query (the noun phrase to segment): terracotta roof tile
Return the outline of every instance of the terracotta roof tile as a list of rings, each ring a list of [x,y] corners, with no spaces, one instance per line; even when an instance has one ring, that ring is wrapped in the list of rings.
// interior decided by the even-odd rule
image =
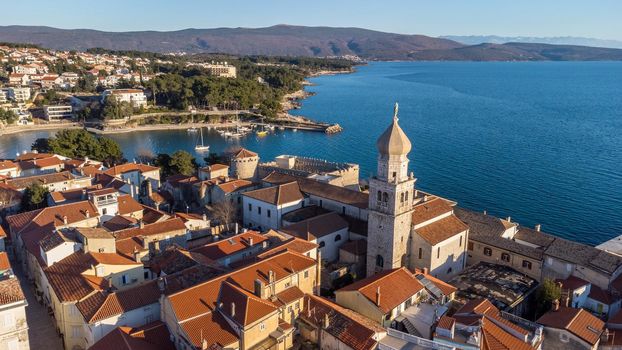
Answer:
[[[70,180],[72,180],[76,177],[68,171],[63,171],[54,173],[38,175],[24,177],[20,177],[7,180],[6,183],[11,186],[17,189],[22,189],[34,184],[42,185],[47,184],[64,182]]]
[[[557,311],[549,311],[537,320],[537,322],[545,326],[560,329],[564,329],[593,345],[597,343],[604,328],[604,322],[583,309],[579,309],[566,307],[562,307]]]
[[[78,302],[76,306],[83,316],[86,323],[93,323],[143,307],[158,302],[161,294],[156,281],[149,281],[138,286],[107,294],[100,291]]]
[[[104,171],[104,174],[114,176],[125,173],[133,171],[137,171],[142,173],[147,172],[159,170],[160,168],[140,163],[126,163],[124,164],[118,165],[110,168]]]
[[[461,221],[454,215],[451,215],[447,217],[418,228],[414,230],[418,234],[431,245],[435,245],[444,241],[456,235],[468,230],[468,226]]]
[[[251,247],[251,239],[253,247],[254,246],[268,240],[265,236],[256,231],[248,231],[243,233],[195,248],[192,249],[192,252],[199,253],[212,260],[218,260],[230,255],[247,249]]]
[[[144,326],[136,328],[124,327],[117,327],[94,344],[88,350],[107,350],[111,349],[120,350],[175,350],[174,344],[170,340],[170,334],[165,324],[160,321],[156,321]]]
[[[425,288],[409,271],[404,268],[398,268],[391,270],[387,270],[349,285],[336,291],[336,293],[342,292],[357,291],[364,296],[386,314],[399,305],[420,291]],[[376,298],[378,289],[380,290],[380,302],[378,306]]]
[[[144,237],[153,235],[169,233],[179,231],[185,231],[186,229],[185,225],[181,219],[177,218],[173,218],[171,219],[146,225],[145,224],[143,228],[137,227],[114,232],[114,235],[117,240],[134,237],[140,236]]]
[[[8,254],[5,252],[0,252],[0,272],[3,271],[5,271],[11,269],[11,265],[9,260],[8,258]]]
[[[329,184],[306,178],[275,172],[273,172],[261,180],[266,183],[275,184],[282,184],[294,181],[298,182],[301,191],[304,193],[336,201],[345,204],[364,209],[368,208],[368,193],[357,191],[342,187]]]
[[[268,300],[264,300],[249,292],[239,287],[228,281],[226,281],[220,285],[220,294],[218,300],[222,305],[220,311],[229,318],[233,320],[240,325],[244,327],[263,319],[272,313],[277,312],[278,308]]]
[[[256,153],[251,151],[244,148],[240,148],[239,150],[233,152],[231,156],[235,159],[248,158],[256,157],[259,155]]]
[[[4,305],[13,303],[21,301],[25,301],[25,296],[22,291],[18,278],[12,277],[0,281],[0,305]]]
[[[244,196],[268,203],[275,205],[281,205],[303,200],[304,197],[296,181],[288,183],[246,192],[242,195]]]
[[[90,275],[85,275],[84,273],[100,263],[104,264],[121,265],[135,265],[140,264],[113,253],[85,253],[78,251],[61,260],[53,265],[43,269],[46,275],[49,283],[58,298],[61,302],[72,301],[77,301],[85,297],[94,291],[108,289],[108,282],[103,278]]]
[[[454,318],[444,315],[439,319],[437,326],[438,327],[444,329],[451,330],[454,326],[456,322],[456,318],[455,320]]]
[[[276,297],[279,301],[285,305],[290,304],[294,302],[303,298],[304,296],[304,292],[302,292],[297,286],[293,286],[281,292],[276,294]]]
[[[425,222],[447,213],[452,212],[453,208],[451,206],[448,202],[441,198],[436,197],[426,202],[416,205],[412,214],[412,224],[417,225]]]
[[[143,206],[129,195],[122,195],[118,197],[118,210],[120,215],[130,215],[128,214],[139,212],[143,210]]]
[[[227,193],[231,193],[238,190],[248,188],[255,186],[256,186],[256,184],[250,181],[241,179],[236,179],[238,180],[234,180],[222,183],[217,184],[216,186],[220,188],[223,192]]]
[[[342,218],[339,214],[332,212],[320,215],[295,223],[281,229],[282,232],[307,240],[312,241],[316,239],[343,229],[347,229],[349,226],[348,222]]]
[[[238,337],[222,315],[217,311],[215,312],[209,311],[195,318],[179,322],[180,326],[188,337],[193,346],[201,348],[204,342],[211,345],[217,345],[222,348],[226,348],[229,345],[238,343]]]
[[[381,334],[386,332],[383,328],[373,322],[365,317],[351,310],[344,308],[321,297],[307,294],[305,297],[303,310],[300,316],[304,321],[312,324],[317,327],[323,327],[326,316],[328,319],[328,326],[325,331],[338,339],[350,348],[356,350],[367,350],[376,349],[378,343],[374,338],[377,334]]]
[[[562,289],[566,290],[566,289],[574,291],[575,290],[582,287],[587,285],[590,284],[590,283],[580,278],[571,275],[567,278],[562,280],[563,279],[558,279],[554,281],[562,284]]]

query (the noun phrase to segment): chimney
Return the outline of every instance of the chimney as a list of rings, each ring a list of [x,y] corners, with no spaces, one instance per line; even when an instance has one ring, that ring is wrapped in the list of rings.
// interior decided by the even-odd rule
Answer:
[[[325,313],[324,316],[322,327],[325,329],[327,329],[330,325],[330,323],[328,313]]]
[[[68,219],[66,215],[64,216],[63,217],[63,221],[64,225],[67,225],[68,223]]]
[[[251,237],[250,236],[248,240],[249,246],[252,246],[253,244],[253,238]]]
[[[558,311],[560,306],[560,304],[559,299],[558,301],[557,299],[552,302],[552,311]]]
[[[235,317],[235,303],[233,302],[231,302],[231,313],[230,311],[231,317]]]
[[[135,246],[133,253],[134,260],[137,262],[140,262],[140,258],[138,249]]]
[[[427,267],[424,267],[423,270],[423,274],[426,275],[427,275],[429,271]]]
[[[562,301],[563,299],[563,303],[565,307],[569,307],[569,304],[570,298],[568,294],[566,294],[565,296],[564,294]]]
[[[487,215],[487,210],[484,210],[483,213],[485,215]]]
[[[259,279],[256,279],[254,282],[254,294],[258,297],[262,299],[265,299],[265,286],[264,282]]]
[[[207,215],[204,213],[203,212],[202,219],[203,221],[207,221]]]
[[[536,224],[534,228],[535,228],[535,231],[540,232],[541,230],[541,224]]]
[[[90,211],[88,210],[85,211],[85,216],[86,218],[90,218]]]
[[[506,219],[506,221],[511,222],[511,218],[509,215]]]
[[[381,297],[380,286],[377,287],[376,296],[376,305],[379,306],[380,306]]]
[[[274,283],[274,272],[271,270],[270,269],[268,274],[269,276],[269,282],[270,284]]]
[[[141,220],[139,220],[139,228],[142,229],[144,228],[144,222],[141,218]]]

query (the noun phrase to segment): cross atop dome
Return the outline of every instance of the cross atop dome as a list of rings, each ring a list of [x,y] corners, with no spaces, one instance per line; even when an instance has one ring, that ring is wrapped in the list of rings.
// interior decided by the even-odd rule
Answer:
[[[377,149],[381,155],[390,156],[396,156],[407,155],[410,151],[412,146],[407,136],[398,124],[398,112],[399,106],[396,101],[394,108],[393,122],[382,134],[377,141]]]

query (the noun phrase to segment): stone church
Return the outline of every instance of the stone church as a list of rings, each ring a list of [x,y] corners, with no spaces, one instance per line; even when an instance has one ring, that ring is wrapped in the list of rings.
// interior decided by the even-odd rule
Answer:
[[[367,277],[381,271],[405,266],[412,270],[419,269],[427,270],[430,274],[440,278],[450,278],[465,268],[468,234],[468,227],[454,215],[453,208],[457,203],[417,190],[415,185],[416,179],[413,173],[408,171],[408,155],[412,147],[411,142],[398,124],[398,106],[396,102],[392,124],[381,134],[376,144],[378,150],[377,173],[369,181],[367,264]]]

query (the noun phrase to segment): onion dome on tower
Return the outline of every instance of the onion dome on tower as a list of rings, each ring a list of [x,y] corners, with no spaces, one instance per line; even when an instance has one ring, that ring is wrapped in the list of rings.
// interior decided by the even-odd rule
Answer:
[[[410,151],[412,147],[408,138],[404,132],[398,124],[398,103],[395,103],[394,111],[393,122],[381,135],[377,141],[376,145],[378,150],[381,155],[392,156],[396,156],[407,155]]]

